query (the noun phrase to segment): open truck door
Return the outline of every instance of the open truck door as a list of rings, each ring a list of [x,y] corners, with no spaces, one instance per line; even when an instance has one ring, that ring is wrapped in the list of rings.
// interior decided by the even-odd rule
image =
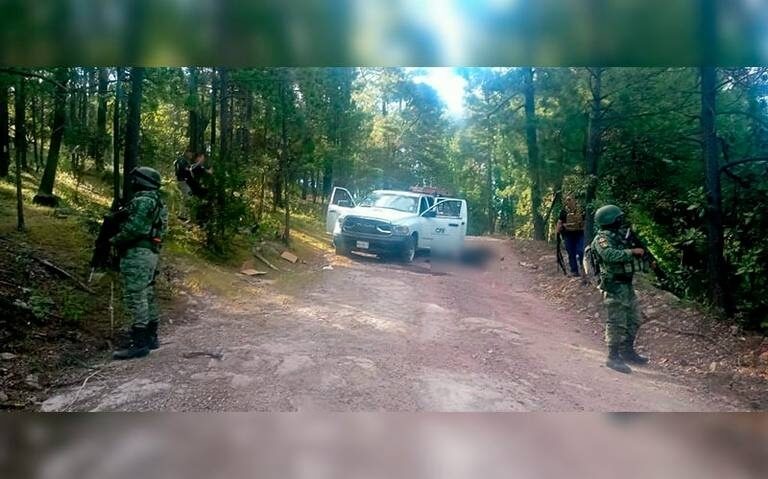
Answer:
[[[355,203],[351,194],[347,189],[339,187],[334,187],[332,191],[326,217],[326,233],[331,234],[333,233],[334,227],[338,218],[343,215],[349,210],[355,207]]]
[[[439,198],[435,204],[422,214],[424,221],[422,231],[422,236],[434,255],[452,255],[457,254],[461,251],[466,234],[467,222],[467,205],[465,200],[449,198]]]

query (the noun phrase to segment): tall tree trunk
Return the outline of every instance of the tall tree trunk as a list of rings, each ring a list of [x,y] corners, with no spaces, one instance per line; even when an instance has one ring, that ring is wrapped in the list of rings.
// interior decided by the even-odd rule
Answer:
[[[220,99],[220,156],[221,161],[228,162],[231,156],[232,122],[232,113],[230,101],[229,83],[229,72],[227,68],[219,68],[219,79],[220,89],[219,93]]]
[[[5,78],[0,77],[0,178],[8,177],[10,164],[9,109],[9,101],[8,86],[5,82]]]
[[[494,164],[493,151],[494,147],[493,136],[493,132],[489,131],[491,138],[489,142],[488,160],[486,166],[486,203],[488,227],[488,234],[495,234],[495,221],[496,217],[495,213],[494,200],[493,173]],[[488,118],[488,126],[491,130],[490,118]]]
[[[313,182],[312,185],[313,203],[317,203],[318,198],[319,194],[319,188],[321,173],[319,167],[314,170]]]
[[[704,183],[707,206],[706,211],[707,241],[707,268],[710,298],[714,306],[729,315],[733,313],[727,283],[727,270],[724,255],[724,235],[718,145],[715,120],[716,116],[717,74],[713,58],[717,53],[717,0],[701,0],[699,4],[700,8],[700,42],[702,46],[703,58],[699,69],[701,90],[700,131],[705,174]]]
[[[323,199],[324,199],[330,196],[333,185],[333,156],[326,152],[323,161],[322,195]]]
[[[587,70],[589,77],[589,83],[591,95],[587,137],[586,162],[586,168],[587,182],[585,202],[585,243],[590,244],[594,236],[594,215],[597,186],[599,178],[598,173],[599,162],[602,151],[602,137],[603,133],[602,116],[602,68],[591,68]]]
[[[335,174],[343,184],[350,185],[353,178],[353,164],[349,153],[350,147],[350,130],[348,126],[351,100],[353,74],[353,70],[349,68],[336,68],[334,73],[338,83],[336,89],[335,88],[337,97],[335,109],[335,133],[338,152],[338,163],[335,169]]]
[[[275,212],[277,208],[283,206],[283,187],[284,165],[282,159],[282,152],[278,152],[279,155],[277,169],[272,180],[272,190],[273,198],[272,211]]]
[[[230,81],[228,68],[219,68],[217,82],[214,76],[214,85],[218,84],[219,115],[220,123],[219,131],[220,141],[219,153],[214,170],[214,183],[213,192],[215,200],[215,206],[216,220],[209,224],[208,235],[209,245],[216,251],[222,251],[222,241],[226,233],[227,221],[224,216],[227,206],[227,192],[228,188],[227,175],[231,167],[231,145],[229,132],[232,128],[232,114],[229,101]]]
[[[252,153],[253,146],[253,142],[251,130],[253,124],[254,106],[254,101],[253,94],[249,87],[243,87],[244,89],[243,95],[245,95],[244,101],[245,103],[245,112],[243,130],[243,135],[241,139],[241,157],[245,159]]]
[[[55,77],[57,84],[55,91],[53,120],[51,130],[51,137],[46,164],[38,191],[33,201],[36,203],[48,206],[55,206],[56,202],[53,192],[59,159],[60,150],[65,128],[67,104],[67,86],[69,79],[69,72],[67,68],[58,68]]]
[[[260,223],[263,216],[264,210],[264,206],[266,199],[266,184],[267,180],[266,175],[264,171],[261,172],[260,179],[259,206],[257,214],[257,223]]]
[[[76,95],[78,100],[78,121],[81,128],[86,132],[89,126],[88,106],[88,93],[89,89],[88,82],[88,71],[85,71],[82,77],[82,82],[79,86],[80,90],[78,95]]]
[[[280,207],[284,207],[284,189],[285,183],[284,178],[286,173],[285,168],[285,138],[283,134],[286,113],[284,96],[285,94],[285,80],[283,71],[279,71],[277,80],[278,82],[278,98],[280,110],[280,137],[275,139],[277,158],[277,169],[275,172],[273,180],[273,213]]]
[[[25,230],[25,225],[22,190],[22,172],[23,168],[22,163],[22,154],[21,156],[17,150],[15,157],[15,174],[17,209],[17,230],[21,232]],[[19,82],[23,84],[24,78]]]
[[[39,100],[37,94],[33,94],[31,98],[31,123],[32,135],[33,157],[36,173],[39,169],[39,165],[40,163],[38,153],[38,142],[39,144],[37,119],[38,115],[38,104]]]
[[[113,198],[112,209],[116,210],[121,202],[120,160],[120,154],[122,147],[121,121],[123,92],[124,72],[123,68],[117,66],[116,71],[116,77],[115,94],[112,123],[113,137],[113,152],[112,156],[113,170]]]
[[[701,84],[701,114],[700,118],[701,138],[703,148],[702,155],[705,168],[705,189],[707,204],[707,264],[710,294],[711,299],[714,305],[724,311],[730,313],[730,307],[727,290],[727,274],[724,256],[724,237],[719,157],[715,123],[716,105],[716,86],[717,74],[714,66],[705,66],[700,68]]]
[[[286,171],[284,174],[284,229],[282,235],[282,240],[284,244],[289,245],[290,241],[290,186],[289,173]]]
[[[123,197],[125,202],[130,201],[134,192],[133,192],[129,174],[138,164],[141,110],[142,92],[143,81],[145,69],[141,67],[132,67],[130,75],[131,90],[129,95],[127,104],[128,108],[126,124],[125,151],[123,166]]]
[[[216,72],[215,68],[212,72],[212,84],[211,107],[211,118],[210,122],[211,126],[210,141],[210,149],[212,154],[215,150],[217,131],[216,133],[217,125],[216,119],[217,115],[218,89],[218,82],[216,78]]]
[[[234,133],[235,113],[236,112],[235,105],[235,96],[231,86],[229,78],[227,80],[228,86],[226,92],[226,98],[228,98],[229,118],[230,124],[228,130],[226,130],[228,136],[227,140],[229,149],[231,155],[234,151],[234,141],[235,137]]]
[[[564,153],[561,151],[560,162],[560,169],[559,174],[553,188],[553,194],[551,203],[544,218],[544,222],[546,231],[546,237],[547,241],[551,241],[553,230],[552,226],[553,226],[552,218],[554,210],[557,206],[562,204],[562,193],[564,178],[563,166],[564,160]]]
[[[98,68],[94,67],[86,67],[86,71],[87,87],[84,92],[83,99],[84,109],[83,107],[84,124],[90,131],[95,118],[93,110],[93,103],[92,98],[97,95],[97,80]]]
[[[530,67],[524,68],[524,89],[526,124],[526,136],[528,155],[528,163],[529,175],[531,183],[531,199],[533,230],[533,236],[535,240],[545,240],[544,222],[541,212],[542,195],[541,180],[541,171],[540,156],[537,135],[537,121],[535,109],[534,69]]]
[[[17,83],[15,95],[15,130],[14,145],[17,162],[24,171],[28,170],[27,157],[27,152],[28,146],[27,141],[26,118],[26,77],[20,76]]]
[[[40,103],[39,106],[39,120],[38,124],[39,138],[39,150],[38,165],[36,165],[36,173],[42,167],[44,162],[43,160],[45,152],[46,137],[45,124],[47,118],[46,115],[46,104],[43,97],[39,97],[39,95],[35,95],[36,98],[39,98]]]
[[[98,91],[97,89],[98,100],[96,120],[96,129],[97,141],[94,150],[94,156],[96,171],[103,171],[104,167],[104,159],[108,138],[106,127],[107,121],[107,99],[108,77],[108,72],[107,68],[99,68],[98,75]]]
[[[202,144],[199,137],[200,133],[200,99],[198,89],[199,70],[195,67],[191,67],[189,71],[188,94],[188,125],[187,129],[188,143],[188,148],[195,152],[200,152]]]
[[[79,118],[78,105],[78,95],[77,91],[79,86],[79,73],[77,68],[70,68],[69,71],[70,76],[69,78],[70,90],[68,98],[68,107],[65,116],[65,123],[66,127],[70,127],[76,124]]]
[[[290,241],[290,187],[289,180],[290,176],[289,165],[290,157],[289,150],[289,143],[286,118],[287,114],[287,102],[286,98],[288,85],[286,85],[287,79],[281,79],[280,88],[281,122],[281,150],[280,159],[282,176],[279,180],[282,184],[284,188],[283,196],[284,210],[284,228],[282,236],[282,240],[287,246]]]
[[[16,92],[16,186],[16,229],[19,231],[24,231],[24,200],[21,193],[21,171],[27,169],[27,132],[24,123],[24,106],[26,102],[24,86],[25,77],[19,78],[18,89]],[[21,140],[18,138],[21,134]]]

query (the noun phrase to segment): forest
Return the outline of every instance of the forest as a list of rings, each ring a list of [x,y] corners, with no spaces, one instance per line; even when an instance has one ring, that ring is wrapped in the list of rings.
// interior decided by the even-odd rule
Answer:
[[[63,68],[0,68],[0,184],[17,189],[17,228],[23,232],[25,201],[56,207],[58,182],[65,176],[79,185],[88,177],[110,186],[114,201],[95,216],[117,207],[132,195],[124,174],[138,165],[156,167],[164,176],[164,191],[172,202],[179,197],[173,174],[173,162],[188,148],[206,153],[212,166],[211,202],[200,227],[206,249],[225,256],[233,237],[248,231],[290,242],[292,213],[306,210],[319,217],[333,185],[346,187],[358,195],[377,188],[438,187],[469,200],[469,232],[554,241],[554,224],[564,196],[573,195],[586,205],[589,231],[592,211],[609,202],[623,208],[666,273],[663,286],[679,296],[701,302],[753,329],[768,329],[768,238],[768,68],[544,68],[522,67],[450,69],[464,80],[464,115],[452,116],[435,88],[420,80],[424,68],[223,68],[61,67]],[[21,195],[24,178],[37,182],[34,199]]]

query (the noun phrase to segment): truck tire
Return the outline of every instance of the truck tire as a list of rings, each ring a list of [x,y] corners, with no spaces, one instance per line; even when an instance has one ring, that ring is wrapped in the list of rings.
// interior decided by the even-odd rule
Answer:
[[[406,240],[406,241],[400,253],[400,261],[404,263],[412,263],[415,256],[416,248],[416,239],[413,235]]]
[[[343,256],[350,256],[351,251],[348,245],[345,241],[341,240],[334,241],[335,251],[336,255]]]

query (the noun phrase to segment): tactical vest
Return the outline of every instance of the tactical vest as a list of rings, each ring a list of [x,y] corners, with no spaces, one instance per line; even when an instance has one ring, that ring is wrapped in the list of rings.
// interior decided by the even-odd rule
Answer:
[[[565,209],[566,215],[566,219],[563,223],[563,226],[566,231],[584,231],[584,212],[579,206],[576,209],[572,211],[567,208]]]
[[[152,218],[151,227],[149,233],[146,237],[138,239],[131,247],[137,247],[149,249],[156,253],[159,253],[162,243],[164,233],[162,217],[163,211],[166,207],[159,195],[157,195],[152,198],[155,203],[155,205],[150,215],[148,216]]]
[[[646,272],[648,269],[646,261],[633,255],[630,262],[606,262],[599,254],[595,254],[596,259],[599,267],[599,274],[602,282],[608,281],[610,282],[627,283],[632,281],[635,272]],[[590,248],[591,251],[597,251],[596,243],[598,243],[603,237],[613,245],[623,249],[630,249],[631,245],[627,244],[620,235],[611,232],[601,231],[595,238]]]

